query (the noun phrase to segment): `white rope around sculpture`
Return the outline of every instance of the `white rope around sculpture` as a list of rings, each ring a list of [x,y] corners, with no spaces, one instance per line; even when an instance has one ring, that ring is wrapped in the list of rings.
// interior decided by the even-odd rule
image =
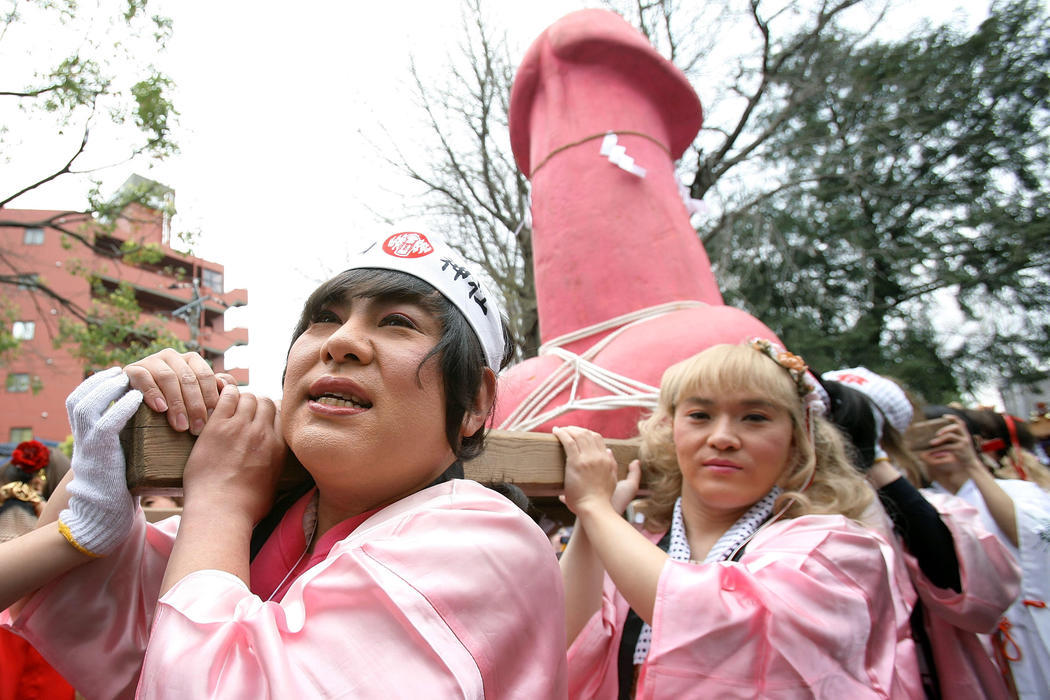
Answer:
[[[522,400],[518,406],[497,428],[504,430],[529,431],[558,416],[574,410],[611,410],[624,407],[654,408],[658,400],[659,388],[617,373],[596,364],[591,360],[615,338],[630,328],[675,311],[708,306],[705,302],[696,301],[674,301],[628,313],[556,338],[539,347],[539,356],[552,355],[562,358],[563,363]],[[582,355],[566,350],[562,346],[611,329],[617,329],[586,350]],[[610,395],[582,398],[577,395],[581,377],[608,391]],[[570,390],[566,404],[548,408],[551,400],[566,389]]]

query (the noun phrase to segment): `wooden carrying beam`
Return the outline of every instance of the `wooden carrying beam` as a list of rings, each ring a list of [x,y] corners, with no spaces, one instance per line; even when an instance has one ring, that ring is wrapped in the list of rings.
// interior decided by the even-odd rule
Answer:
[[[488,434],[484,453],[464,464],[466,478],[482,482],[511,482],[522,488],[530,497],[556,496],[563,487],[565,453],[554,435],[543,433],[493,430]],[[171,429],[164,415],[142,406],[128,424],[121,437],[126,459],[128,487],[133,494],[181,495],[183,470],[196,438],[187,432],[179,433]],[[625,474],[627,464],[637,456],[638,445],[636,440],[606,439],[606,444],[611,449],[619,467],[621,479]],[[282,486],[289,486],[305,477],[299,465],[288,465],[282,478]]]

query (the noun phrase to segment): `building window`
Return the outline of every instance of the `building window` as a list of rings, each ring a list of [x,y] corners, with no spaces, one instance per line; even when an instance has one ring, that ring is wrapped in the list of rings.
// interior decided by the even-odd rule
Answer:
[[[201,281],[202,285],[209,288],[216,293],[223,294],[223,274],[217,271],[206,269],[202,269]]]
[[[28,392],[30,389],[30,376],[26,373],[10,373],[7,375],[6,386],[8,392]]]
[[[38,275],[34,273],[22,274],[18,276],[17,289],[24,291],[31,290],[37,288],[39,285],[39,279]]]
[[[32,340],[35,334],[35,321],[14,321],[12,334],[15,339],[22,340]]]
[[[24,245],[42,245],[44,242],[44,229],[39,227],[27,227],[24,232]]]
[[[9,442],[16,444],[33,439],[33,432],[32,428],[26,427],[11,427],[9,433]]]

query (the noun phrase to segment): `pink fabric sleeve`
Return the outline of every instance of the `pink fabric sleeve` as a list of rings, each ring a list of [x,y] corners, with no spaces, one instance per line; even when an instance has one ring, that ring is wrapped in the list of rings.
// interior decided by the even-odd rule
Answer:
[[[959,565],[962,593],[935,587],[922,573],[915,559],[908,554],[906,559],[915,588],[930,613],[963,630],[980,634],[992,632],[1000,619],[1016,598],[1020,590],[1021,569],[1016,559],[999,539],[981,524],[978,511],[963,500],[949,495],[924,492],[924,496],[932,503],[951,532]]]
[[[134,696],[162,579],[179,520],[173,517],[156,525],[148,525],[140,513],[127,539],[109,556],[82,565],[40,590],[10,625],[11,629],[25,638],[83,695],[90,698],[130,698]]]
[[[262,601],[232,575],[204,570],[182,579],[161,599],[144,665],[142,687],[151,696],[179,698],[225,696],[254,697],[522,697],[565,697],[564,608],[555,555],[543,533],[508,503],[497,509],[487,495],[463,509],[434,507],[405,517],[381,517],[378,524],[368,521],[334,547],[328,558],[299,577],[280,603]]]
[[[604,582],[601,609],[593,615],[570,646],[567,653],[568,671],[568,696],[575,699],[616,698],[618,694],[618,671],[617,667],[618,651],[628,608],[625,599],[619,595],[611,579],[606,575]]]
[[[914,648],[907,631],[907,620],[899,620],[894,612],[895,597],[893,564],[884,558],[880,537],[839,516],[805,516],[768,529],[756,537],[739,563],[696,565],[668,561],[658,583],[650,657],[639,683],[647,698],[664,697],[685,678],[691,679],[692,687],[723,696],[791,697],[812,693],[819,697],[906,697],[919,694]]]

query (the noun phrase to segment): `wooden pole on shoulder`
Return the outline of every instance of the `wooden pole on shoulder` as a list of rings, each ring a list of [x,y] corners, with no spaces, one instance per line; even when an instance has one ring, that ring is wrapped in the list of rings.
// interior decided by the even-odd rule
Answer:
[[[552,434],[544,433],[491,430],[486,439],[486,449],[480,456],[463,464],[466,478],[484,483],[506,481],[519,486],[531,497],[555,497],[563,488],[565,454],[560,444]],[[182,473],[196,438],[187,432],[179,433],[171,429],[164,416],[142,405],[121,434],[126,460],[128,486],[133,494],[182,495]],[[637,440],[607,439],[606,444],[611,449],[619,467],[621,479],[626,473],[627,464],[637,456],[638,446]],[[299,465],[289,465],[282,477],[281,486],[291,486],[305,476]]]

